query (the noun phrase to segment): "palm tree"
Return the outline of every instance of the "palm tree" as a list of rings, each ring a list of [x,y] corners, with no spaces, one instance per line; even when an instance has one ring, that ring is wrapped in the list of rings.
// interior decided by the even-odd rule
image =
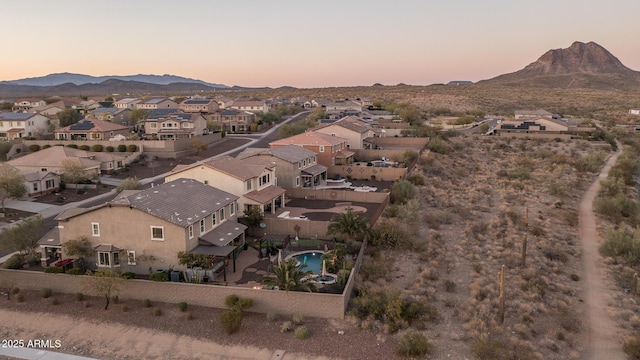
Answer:
[[[346,235],[347,240],[352,240],[361,235],[367,235],[370,231],[370,225],[366,218],[364,218],[361,214],[352,212],[350,209],[345,213],[338,214],[333,217],[328,227],[327,235],[342,234]]]
[[[275,276],[267,276],[259,278],[258,282],[266,285],[277,286],[282,290],[289,291],[306,291],[311,292],[317,290],[316,285],[308,281],[308,277],[313,273],[310,271],[304,271],[304,268],[308,265],[304,264],[297,267],[297,262],[294,258],[289,260],[283,261],[278,265],[270,265],[269,270],[273,272]]]

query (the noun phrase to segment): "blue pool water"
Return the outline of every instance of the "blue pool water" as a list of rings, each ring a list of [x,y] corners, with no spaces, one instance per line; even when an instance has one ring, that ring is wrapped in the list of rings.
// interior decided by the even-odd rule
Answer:
[[[295,255],[293,257],[297,259],[301,264],[306,263],[307,267],[303,269],[308,272],[309,270],[318,275],[321,275],[322,265],[322,257],[323,253],[318,251],[314,252],[308,252]],[[304,261],[306,257],[306,262]]]

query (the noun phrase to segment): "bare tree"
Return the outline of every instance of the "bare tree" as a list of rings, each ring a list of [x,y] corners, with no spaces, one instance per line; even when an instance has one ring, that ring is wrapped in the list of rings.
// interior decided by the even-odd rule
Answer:
[[[74,159],[69,158],[62,161],[62,177],[65,182],[70,183],[77,184],[78,182],[86,180],[87,178],[85,170],[79,162]]]
[[[89,275],[85,280],[84,287],[87,292],[95,294],[97,296],[104,296],[106,301],[104,310],[107,310],[110,303],[111,297],[115,295],[120,291],[120,287],[124,280],[119,273],[117,273],[110,269],[105,270],[100,270],[93,273],[88,271],[87,275]]]

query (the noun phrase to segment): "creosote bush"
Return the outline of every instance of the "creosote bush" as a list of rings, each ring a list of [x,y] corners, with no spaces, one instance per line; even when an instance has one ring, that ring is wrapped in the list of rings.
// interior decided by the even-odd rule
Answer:
[[[144,299],[143,304],[144,307],[147,308],[151,307],[152,305],[151,301],[148,299]]]
[[[80,292],[77,292],[75,295],[76,302],[77,301],[83,301],[84,299],[84,294]]]
[[[232,309],[224,312],[220,314],[220,322],[226,334],[230,335],[236,332],[240,329],[243,316],[242,312],[237,309]]]
[[[25,298],[23,294],[22,293],[18,293],[15,297],[15,301],[19,303],[26,301],[25,300]]]
[[[162,312],[160,308],[158,307],[154,307],[152,311],[153,316],[161,316],[162,314]]]
[[[178,302],[178,307],[181,312],[185,312],[186,311],[188,306],[186,302],[180,302],[179,304]]]
[[[289,332],[292,331],[293,327],[293,325],[291,321],[285,321],[281,324],[280,329],[281,333]]]
[[[185,315],[185,319],[188,320],[192,320],[193,318],[193,314],[190,312],[186,312]]]
[[[41,291],[41,295],[43,298],[47,298],[51,297],[52,293],[52,289],[48,288],[43,288]]]
[[[305,323],[305,318],[303,315],[299,314],[294,314],[292,317],[293,324],[297,325],[301,325]]]
[[[402,335],[397,351],[399,355],[407,357],[423,357],[431,352],[431,346],[428,341],[426,337],[420,333],[415,331],[408,331]]]

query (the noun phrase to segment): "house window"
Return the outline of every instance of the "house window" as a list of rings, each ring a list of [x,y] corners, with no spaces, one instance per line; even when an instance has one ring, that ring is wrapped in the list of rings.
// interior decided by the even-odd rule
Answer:
[[[110,258],[110,254],[112,253],[106,252],[98,252],[98,266],[101,267],[110,267],[111,265]]]
[[[246,181],[246,186],[247,192],[249,189],[250,191],[252,187],[251,180],[251,179],[250,179]]]
[[[33,184],[33,189],[34,193],[36,191],[38,191],[38,182],[31,183]]]
[[[298,177],[300,176],[296,177],[296,186],[300,186],[300,177]]]
[[[150,128],[155,129],[157,128],[157,124],[155,123],[150,123]]]
[[[230,216],[233,216],[235,213],[235,202],[234,204],[233,202],[229,204],[230,214]]]
[[[193,225],[190,225],[188,228],[189,239],[192,239],[194,236]]]
[[[220,216],[221,222],[225,220],[225,213],[224,208],[221,208],[220,211]]]
[[[298,169],[301,169],[302,165],[302,164],[299,160],[298,165]]]
[[[216,217],[216,212],[213,212],[212,215],[212,225],[214,228],[217,222]]]
[[[119,255],[118,251],[113,253],[113,262],[114,266],[120,266]]]
[[[42,173],[43,172],[47,172],[48,171],[47,168],[41,168]]]
[[[49,189],[54,187],[55,185],[55,184],[54,180],[46,180],[45,183],[45,189]]]
[[[206,220],[202,219],[200,221],[200,232],[201,234],[204,233],[205,229],[205,221]]]
[[[151,240],[165,241],[164,240],[164,230],[162,226],[151,226]]]
[[[136,260],[135,251],[133,251],[129,250],[128,252],[127,250],[127,264],[130,265],[136,265]]]
[[[92,236],[97,237],[99,237],[100,236],[99,223],[91,223],[92,229]]]
[[[319,152],[324,152],[324,147],[325,146],[321,145],[319,147]]]

